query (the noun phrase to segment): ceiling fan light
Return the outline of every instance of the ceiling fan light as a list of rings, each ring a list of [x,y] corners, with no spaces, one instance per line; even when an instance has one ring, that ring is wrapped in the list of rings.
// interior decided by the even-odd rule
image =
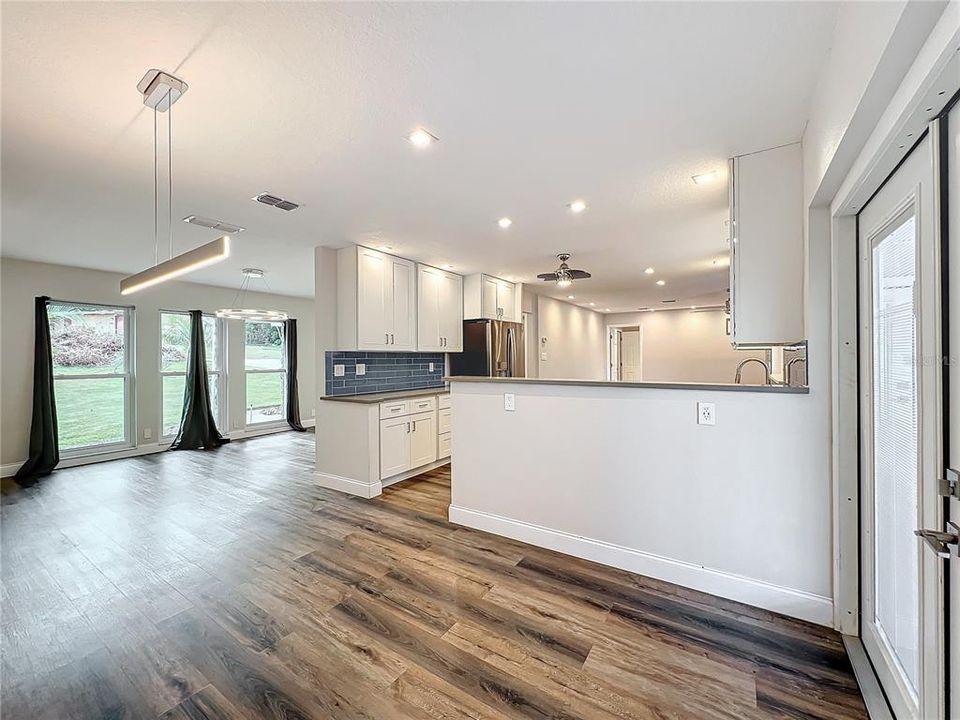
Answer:
[[[557,286],[562,289],[572,286],[572,281],[568,278],[558,278],[557,282]]]

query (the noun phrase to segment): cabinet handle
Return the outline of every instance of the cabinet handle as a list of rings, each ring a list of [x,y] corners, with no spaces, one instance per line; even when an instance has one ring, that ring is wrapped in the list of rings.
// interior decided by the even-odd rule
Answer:
[[[413,432],[416,432],[416,425],[417,421],[413,421]]]
[[[391,338],[391,344],[395,344],[395,336],[392,332],[390,336]]]
[[[385,333],[385,344],[389,344],[390,338],[390,337],[389,333]]]
[[[407,422],[406,425],[406,433],[409,434],[410,432],[410,422]]]

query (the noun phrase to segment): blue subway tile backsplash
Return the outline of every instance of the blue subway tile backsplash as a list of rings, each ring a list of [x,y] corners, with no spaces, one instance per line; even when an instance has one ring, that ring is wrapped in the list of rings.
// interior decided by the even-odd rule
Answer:
[[[327,395],[333,396],[439,387],[443,387],[444,353],[389,353],[361,351],[332,351],[325,353],[325,374]],[[345,372],[342,377],[334,377],[334,364],[343,364]],[[356,366],[359,362],[367,366],[365,375],[357,377]],[[430,370],[430,363],[433,363],[434,369]]]

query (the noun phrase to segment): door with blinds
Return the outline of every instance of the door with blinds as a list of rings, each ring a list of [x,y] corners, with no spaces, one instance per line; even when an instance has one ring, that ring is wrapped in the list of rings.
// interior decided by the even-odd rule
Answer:
[[[915,530],[941,527],[943,506],[939,494],[941,425],[939,319],[939,255],[932,137],[928,132],[858,215],[859,277],[861,460],[861,635],[866,649],[897,720],[917,719],[932,720],[943,717],[943,566],[935,553],[929,552]]]

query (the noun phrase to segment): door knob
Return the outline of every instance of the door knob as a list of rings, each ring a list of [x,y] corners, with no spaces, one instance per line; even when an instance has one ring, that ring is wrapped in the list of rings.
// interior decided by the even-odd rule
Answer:
[[[944,532],[926,529],[919,529],[914,531],[915,535],[921,538],[935,553],[939,558],[950,559],[950,546],[956,547],[960,546],[960,528],[954,523],[948,521],[947,525],[955,531],[953,532]]]

